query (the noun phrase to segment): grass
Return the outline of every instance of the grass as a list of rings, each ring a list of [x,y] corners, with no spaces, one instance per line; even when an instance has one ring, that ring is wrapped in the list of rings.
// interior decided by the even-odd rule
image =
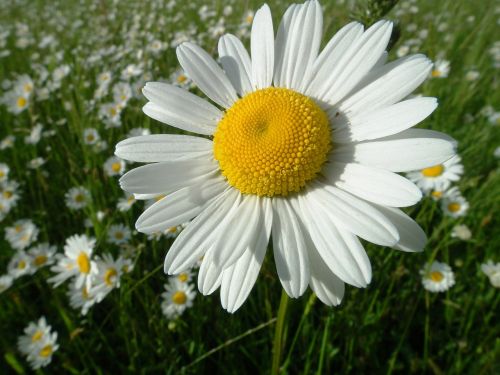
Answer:
[[[456,138],[466,172],[458,186],[471,205],[467,215],[459,220],[443,216],[438,203],[427,198],[409,211],[430,237],[424,253],[408,254],[365,243],[373,268],[374,279],[367,289],[348,287],[342,304],[334,309],[325,306],[309,291],[298,300],[290,300],[282,329],[282,359],[279,364],[283,373],[395,374],[400,373],[461,374],[491,374],[500,373],[499,295],[479,268],[488,258],[498,262],[500,181],[494,152],[500,141],[498,126],[492,126],[480,112],[487,104],[499,110],[498,75],[488,51],[495,43],[498,11],[493,0],[480,2],[445,0],[438,2],[426,0],[416,1],[417,13],[404,12],[404,1],[397,5],[386,17],[397,22],[400,36],[389,55],[394,60],[397,49],[423,29],[429,32],[417,48],[432,59],[443,58],[451,61],[450,77],[428,80],[417,92],[439,98],[440,106],[420,127],[442,131]],[[142,114],[143,99],[132,99],[122,115],[122,127],[106,130],[96,107],[89,109],[97,74],[109,69],[117,79],[126,64],[142,62],[153,80],[167,79],[178,66],[173,47],[155,56],[146,50],[148,35],[169,43],[177,32],[196,27],[195,37],[204,48],[215,53],[216,39],[207,34],[227,2],[213,1],[177,2],[170,11],[161,0],[147,3],[127,1],[116,4],[92,0],[55,2],[39,1],[15,1],[0,10],[0,24],[8,30],[21,22],[29,25],[31,35],[37,41],[51,33],[59,42],[53,49],[42,50],[35,43],[22,50],[13,46],[19,38],[12,33],[5,48],[12,53],[1,59],[0,77],[11,79],[17,74],[34,75],[32,61],[44,61],[49,71],[64,63],[71,65],[71,73],[47,101],[38,102],[16,117],[0,106],[0,138],[15,135],[15,147],[2,151],[0,162],[7,163],[11,170],[9,177],[21,183],[21,201],[0,224],[0,231],[20,218],[31,218],[40,229],[39,240],[57,244],[61,252],[65,238],[83,232],[98,238],[97,252],[119,253],[121,249],[105,242],[109,225],[123,222],[131,227],[143,209],[136,204],[128,213],[117,212],[116,201],[123,196],[116,179],[103,174],[103,163],[113,152],[114,145],[134,127],[146,127],[154,134],[173,130]],[[123,278],[121,286],[83,317],[69,306],[64,287],[55,290],[46,282],[51,273],[47,268],[19,279],[0,298],[0,323],[1,373],[30,373],[28,365],[16,348],[16,340],[27,324],[43,315],[58,333],[60,347],[50,365],[38,373],[106,374],[111,373],[155,374],[242,373],[266,373],[271,370],[274,336],[281,289],[270,252],[249,299],[234,316],[221,309],[218,295],[196,297],[194,306],[173,323],[162,316],[159,299],[166,279],[162,269],[163,258],[172,240],[148,241],[145,235],[135,233],[131,242],[136,251],[134,271]],[[426,262],[437,259],[453,266],[457,284],[445,293],[431,294],[422,288],[419,271]],[[325,41],[357,11],[345,5],[325,2]],[[87,186],[93,201],[84,211],[71,211],[64,206],[64,195],[72,186]],[[233,2],[233,14],[225,18],[226,31],[237,32],[246,9],[256,9],[259,2]],[[88,127],[97,128],[109,147],[101,153],[82,143],[82,131]],[[29,146],[22,141],[37,122],[55,134]],[[469,242],[450,237],[453,226],[464,222],[473,233]],[[2,237],[0,244],[1,273],[5,272],[14,251]],[[109,49],[114,44],[118,49],[92,65],[87,58],[99,48]],[[203,3],[218,14],[202,22],[196,12]],[[276,26],[287,4],[282,1],[271,4]],[[40,169],[27,169],[26,164],[38,155],[47,161]],[[479,79],[470,82],[464,78],[469,70],[479,71]],[[92,229],[83,226],[86,217],[92,221]],[[98,221],[98,210],[107,215]],[[416,24],[416,31],[407,31],[411,24]]]

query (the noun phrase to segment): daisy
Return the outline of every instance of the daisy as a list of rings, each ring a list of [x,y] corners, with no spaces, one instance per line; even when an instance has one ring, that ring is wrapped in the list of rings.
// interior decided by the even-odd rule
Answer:
[[[435,261],[431,265],[427,265],[419,272],[422,276],[422,283],[425,289],[431,292],[442,292],[446,291],[455,284],[454,274],[449,265]]]
[[[73,309],[80,310],[81,315],[86,315],[91,307],[97,303],[97,299],[92,293],[90,289],[87,285],[77,286],[75,282],[72,282],[67,292],[68,297],[70,301],[70,305]]]
[[[8,275],[4,275],[0,276],[0,294],[6,291],[7,290],[12,286],[14,278],[10,275],[6,274]]]
[[[55,260],[55,254],[57,250],[56,246],[52,246],[47,243],[42,243],[28,250],[28,254],[31,256],[32,262],[32,273],[34,273],[39,269],[43,267],[48,266],[53,264]]]
[[[117,209],[122,212],[128,211],[136,201],[136,200],[133,194],[127,193],[126,193],[125,197],[121,198],[118,202],[117,205]]]
[[[174,278],[164,285],[165,291],[162,295],[163,300],[161,306],[163,314],[169,319],[174,319],[183,314],[186,309],[192,307],[196,293],[193,289],[193,286],[185,282],[180,282]]]
[[[18,278],[25,275],[32,273],[32,257],[25,252],[21,250],[21,251],[16,252],[10,261],[7,268],[8,270],[8,274],[14,278]]]
[[[129,228],[122,224],[114,224],[116,225],[111,225],[109,229],[108,230],[108,242],[114,244],[119,245],[127,243],[130,240],[131,236],[131,232]]]
[[[454,182],[458,181],[463,173],[463,167],[460,156],[457,155],[441,164],[408,173],[407,177],[417,185],[422,191],[427,192],[435,190],[438,191],[444,191]]]
[[[28,354],[27,359],[32,369],[36,370],[42,367],[46,367],[47,365],[51,363],[54,352],[58,350],[59,346],[57,343],[57,332],[54,332],[47,335],[41,340],[40,344],[33,347],[33,351]]]
[[[11,247],[17,250],[22,250],[26,248],[37,239],[39,231],[35,224],[31,220],[27,219],[22,219],[15,222],[14,225],[5,229],[6,235],[6,240],[10,243]]]
[[[112,157],[108,158],[104,164],[104,170],[107,176],[119,176],[123,174],[124,173],[126,164],[123,160],[115,156],[110,156]]]
[[[441,201],[441,207],[445,215],[449,216],[453,218],[463,217],[466,213],[469,207],[469,205],[465,198],[463,197],[457,187],[453,187],[445,192]]]
[[[170,81],[171,81],[173,85],[180,87],[189,89],[194,87],[193,81],[188,77],[182,69],[177,69],[170,77]]]
[[[500,263],[492,263],[494,262],[490,260],[486,263],[481,265],[481,269],[483,273],[487,275],[492,285],[497,288],[500,288]]]
[[[14,89],[4,94],[3,101],[7,106],[8,111],[16,115],[21,113],[27,109],[29,105],[30,98],[22,90],[18,89]]]
[[[100,139],[100,138],[99,134],[97,130],[93,128],[88,128],[84,129],[83,134],[84,143],[88,145],[93,145],[97,143]]]
[[[57,264],[51,267],[51,271],[58,274],[49,279],[49,282],[54,283],[54,287],[57,287],[70,278],[75,277],[75,286],[80,289],[83,285],[90,286],[92,275],[96,273],[96,263],[91,258],[94,248],[96,242],[94,238],[90,238],[85,235],[73,235],[67,239],[64,248],[64,255],[60,254],[57,255]]]
[[[190,270],[187,271],[174,276],[172,277],[174,278],[179,282],[183,283],[187,283],[191,281],[193,276],[193,272]]]
[[[26,356],[38,348],[43,341],[43,339],[50,335],[51,327],[47,323],[45,317],[42,316],[37,322],[31,322],[24,330],[24,334],[18,338],[17,346],[19,351]]]
[[[278,276],[287,294],[297,299],[310,286],[320,300],[329,305],[339,305],[344,293],[344,282],[363,288],[371,281],[371,265],[358,236],[374,243],[407,251],[422,251],[426,238],[422,229],[398,208],[413,205],[421,199],[421,192],[413,183],[398,174],[443,163],[454,155],[454,144],[451,138],[434,131],[410,128],[431,114],[437,105],[435,98],[420,97],[404,100],[429,74],[433,63],[420,54],[384,63],[393,23],[381,20],[365,31],[360,23],[353,22],[341,29],[319,54],[322,26],[322,10],[317,0],[289,6],[281,23],[275,40],[270,9],[265,4],[254,16],[251,34],[251,59],[240,40],[228,33],[219,40],[219,57],[223,70],[208,53],[193,43],[183,43],[177,49],[177,56],[183,69],[214,104],[175,86],[156,82],[146,84],[143,92],[149,101],[142,110],[152,118],[204,137],[166,134],[131,138],[118,144],[115,154],[127,160],[152,163],[129,171],[119,180],[123,190],[137,194],[169,194],[144,211],[135,227],[146,234],[161,231],[193,219],[175,240],[165,259],[165,271],[171,274],[183,273],[203,256],[197,285],[203,294],[210,294],[220,287],[222,307],[233,313],[246,300],[257,278],[271,233]]]
[[[90,201],[90,193],[85,187],[79,186],[81,187],[74,187],[69,190],[65,195],[65,200],[66,204],[70,209],[74,210],[78,210],[83,208],[87,206]]]
[[[470,230],[467,225],[463,224],[459,225],[456,225],[452,230],[451,236],[454,238],[457,238],[464,241],[470,240],[472,236],[472,234]]]
[[[450,70],[450,63],[449,61],[440,59],[441,60],[437,60],[434,64],[434,66],[431,72],[431,77],[434,78],[447,78]]]
[[[94,278],[91,290],[91,294],[95,296],[97,302],[101,302],[106,296],[110,292],[115,288],[120,288],[120,279],[124,270],[125,263],[123,257],[118,257],[115,261],[110,254],[104,254],[101,258],[96,260],[97,268],[97,272]]]
[[[10,169],[8,165],[4,163],[0,163],[0,183],[2,183],[8,180],[8,176]]]

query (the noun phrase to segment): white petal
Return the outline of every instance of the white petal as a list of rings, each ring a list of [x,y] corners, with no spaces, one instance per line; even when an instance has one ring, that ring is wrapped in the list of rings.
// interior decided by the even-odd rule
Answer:
[[[122,189],[130,193],[147,194],[165,194],[189,185],[202,181],[218,170],[217,164],[211,160],[197,159],[183,160],[150,164],[133,169],[122,176],[119,181]]]
[[[222,269],[219,265],[218,267],[213,260],[213,256],[215,248],[211,247],[206,253],[203,259],[200,269],[198,273],[198,288],[200,292],[204,295],[209,295],[213,293],[220,285],[222,280]]]
[[[283,21],[278,32],[277,43],[283,43],[282,52],[278,58],[282,60],[280,66],[281,71],[277,71],[278,75],[275,75],[275,85],[279,87],[291,88],[298,91],[302,90],[308,80],[312,65],[318,53],[321,41],[322,29],[322,12],[321,7],[317,1],[309,1],[296,7],[289,24]]]
[[[218,109],[208,102],[185,90],[165,83],[155,82],[148,82],[143,89],[143,93],[150,102],[143,107],[143,112],[150,117],[161,122],[178,128],[184,130],[200,134],[211,135],[213,134],[219,121],[222,117],[222,112]]]
[[[275,41],[274,69],[273,78],[274,86],[279,87],[284,87],[285,77],[287,67],[285,64],[285,55],[287,52],[287,47],[291,24],[301,6],[297,4],[291,4],[287,9],[279,25]]]
[[[261,213],[259,201],[259,197],[254,195],[244,195],[240,204],[232,214],[226,218],[225,226],[227,229],[220,233],[219,237],[214,245],[214,251],[213,260],[218,267],[224,269],[231,265],[238,259],[257,236],[256,230],[257,230]]]
[[[255,14],[252,26],[251,35],[252,77],[252,82],[255,89],[262,89],[271,86],[273,77],[274,67],[274,33],[271,12],[268,5],[264,4]]]
[[[271,231],[272,221],[273,221],[271,200],[268,198],[260,198],[262,215],[259,222],[258,236],[254,242],[245,252],[236,263],[224,270],[222,277],[222,281],[220,293],[222,306],[229,312],[233,313],[244,303],[255,283],[264,259]]]
[[[192,43],[186,42],[177,47],[177,57],[182,67],[198,87],[212,100],[223,107],[228,108],[238,99],[236,92],[224,72],[208,53],[198,46]]]
[[[319,92],[325,92],[328,86],[335,77],[331,75],[332,69],[338,65],[339,61],[345,54],[347,50],[363,33],[363,26],[357,22],[351,22],[339,30],[328,43],[326,46],[314,62],[311,74],[312,80],[307,84],[304,92],[309,96],[313,96]]]
[[[183,272],[190,268],[197,260],[203,256],[210,246],[207,246],[213,238],[221,221],[225,218],[238,203],[240,194],[236,189],[228,189],[218,197],[180,233],[172,245],[165,258],[164,269],[167,274],[178,274]]]
[[[363,112],[353,116],[347,115],[346,120],[340,123],[335,123],[335,118],[330,119],[335,128],[332,137],[336,143],[349,143],[376,139],[396,134],[417,124],[430,115],[436,108],[438,104],[436,98],[424,97],[419,97],[404,101],[385,107],[371,111]]]
[[[128,138],[118,143],[115,150],[115,155],[123,159],[135,162],[158,162],[210,157],[213,152],[213,141],[200,137],[195,137],[186,135],[168,134],[156,134],[154,135],[147,135]]]
[[[227,188],[227,184],[221,176],[217,176],[216,178],[212,178],[195,185],[189,186],[176,191],[150,206],[138,219],[136,223],[136,229],[141,232],[146,233],[152,233],[165,230],[172,227],[186,222],[199,214],[208,203],[214,198],[218,196]]]
[[[345,99],[339,106],[340,111],[346,113],[348,112],[355,113],[366,111],[366,109],[374,110],[397,102],[409,95],[414,90],[427,78],[429,73],[432,68],[432,62],[423,55],[415,55],[410,57],[399,59],[375,70],[364,80],[364,86],[353,90],[353,94]]]
[[[418,224],[401,210],[387,207],[377,206],[377,207],[397,228],[400,235],[400,239],[394,248],[408,252],[419,252],[423,250],[427,241],[426,234]]]
[[[218,50],[221,64],[228,77],[238,94],[243,95],[253,91],[251,81],[251,62],[247,51],[240,40],[235,36],[231,34],[226,34],[219,39]]]
[[[368,203],[355,197],[344,191],[332,186],[315,181],[308,192],[308,196],[332,218],[340,226],[344,227],[349,231],[373,243],[384,246],[392,246],[399,240],[399,236],[396,227],[378,210]]]
[[[301,213],[302,223],[308,228],[308,232],[314,245],[327,267],[342,280],[352,285],[359,287],[364,287],[371,281],[371,268],[369,260],[362,246],[356,236],[348,232],[336,222],[332,215],[328,214],[320,204],[312,198],[314,193],[307,192],[307,193],[300,195],[298,201],[299,207],[295,206],[296,210],[300,209]],[[309,253],[311,253],[311,246],[309,246]]]
[[[369,166],[389,170],[395,172],[405,172],[421,169],[439,164],[451,158],[455,153],[456,142],[450,137],[442,133],[430,130],[416,129],[409,129],[392,136],[378,139],[378,140],[334,147],[329,160],[344,162],[357,162]]]
[[[328,180],[336,186],[352,194],[371,202],[393,207],[403,207],[410,206],[418,202],[421,198],[422,194],[419,188],[409,180],[399,175],[389,171],[384,170],[353,163],[330,162],[323,167],[323,173]]]
[[[311,274],[310,285],[311,288],[320,300],[325,304],[329,306],[334,306],[339,305],[344,295],[345,289],[345,283],[333,273],[325,263],[315,248],[309,248],[309,254]]]
[[[289,205],[288,199],[278,198],[273,198],[272,202],[273,206],[273,216],[272,233],[274,256],[278,274],[282,285],[285,290],[290,297],[297,298],[304,293],[309,281],[309,264],[307,250],[301,228],[296,216]]]
[[[392,23],[388,21],[379,21],[372,26],[354,43],[349,48],[330,72],[332,79],[330,80],[331,84],[322,86],[322,91],[314,93],[316,97],[332,105],[336,104],[342,99],[355,87],[377,62],[384,53],[390,38],[392,30]]]

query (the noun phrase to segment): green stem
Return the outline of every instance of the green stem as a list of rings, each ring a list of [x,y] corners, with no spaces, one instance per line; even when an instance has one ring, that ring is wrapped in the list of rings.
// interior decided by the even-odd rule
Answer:
[[[286,313],[289,300],[289,297],[283,289],[282,293],[278,312],[274,338],[273,349],[272,367],[271,374],[274,375],[278,375],[280,370],[281,354],[283,343],[283,332],[284,330]]]

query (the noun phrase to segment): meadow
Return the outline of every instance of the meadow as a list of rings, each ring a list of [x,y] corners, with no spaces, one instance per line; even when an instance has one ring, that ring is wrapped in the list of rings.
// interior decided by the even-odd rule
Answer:
[[[147,101],[140,91],[148,81],[162,81],[202,94],[180,68],[174,49],[184,41],[194,41],[216,58],[218,38],[227,32],[237,35],[248,48],[253,13],[263,4],[257,1],[158,0],[146,1],[79,1],[13,0],[0,7],[0,247],[0,374],[26,374],[34,371],[17,343],[30,322],[38,322],[42,315],[56,336],[37,374],[233,374],[237,373],[328,374],[500,374],[500,284],[499,227],[500,179],[498,173],[500,154],[499,26],[500,6],[495,0],[410,0],[322,1],[324,24],[322,47],[343,26],[354,19],[368,26],[383,18],[396,23],[389,47],[389,61],[415,53],[422,53],[436,63],[427,80],[413,94],[436,97],[440,106],[417,127],[443,132],[455,138],[463,172],[442,191],[423,189],[424,195],[419,204],[404,209],[423,229],[429,238],[423,252],[405,253],[362,241],[373,267],[373,281],[363,290],[349,285],[339,306],[325,306],[309,288],[299,299],[284,299],[272,254],[269,250],[255,285],[246,302],[233,314],[222,309],[218,292],[206,297],[197,291],[196,270],[181,276],[176,285],[163,271],[164,257],[183,225],[150,236],[136,231],[134,223],[147,206],[164,197],[135,197],[121,190],[118,178],[133,166],[114,156],[115,144],[131,136],[181,132],[146,116],[141,109]],[[102,283],[95,296],[72,279],[55,288],[54,269],[71,235],[92,244],[87,266],[96,268]],[[276,28],[289,2],[280,0],[269,2]],[[436,260],[449,266],[436,280],[430,277],[426,267]],[[439,293],[423,285],[426,278],[439,283],[445,272],[448,282]],[[110,264],[118,268],[109,274]]]

